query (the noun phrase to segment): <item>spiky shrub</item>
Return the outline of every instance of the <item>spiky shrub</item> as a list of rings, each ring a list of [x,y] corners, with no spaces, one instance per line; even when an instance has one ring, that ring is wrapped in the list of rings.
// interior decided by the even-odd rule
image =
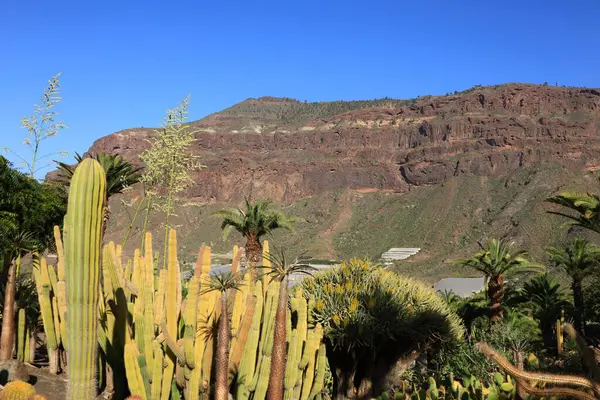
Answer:
[[[315,322],[323,325],[329,365],[336,375],[334,394],[353,398],[373,395],[386,389],[388,377],[418,357],[425,349],[462,339],[464,331],[459,319],[435,292],[423,284],[383,269],[367,260],[354,259],[345,262],[339,267],[316,274],[313,279],[305,279],[301,285],[307,298],[315,298],[312,314]]]
[[[30,384],[26,382],[22,381],[14,381],[8,383],[0,393],[0,400],[26,400],[32,396],[36,394],[35,388]]]
[[[64,242],[67,294],[68,357],[69,377],[68,399],[88,400],[96,398],[97,336],[100,262],[104,204],[106,200],[106,180],[104,171],[98,162],[92,159],[86,159],[81,162],[75,171],[70,186],[68,205],[64,228]]]

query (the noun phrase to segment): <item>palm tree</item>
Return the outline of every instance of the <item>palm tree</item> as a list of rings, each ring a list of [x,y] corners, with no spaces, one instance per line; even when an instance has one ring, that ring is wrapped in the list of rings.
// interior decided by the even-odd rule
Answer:
[[[285,254],[282,250],[279,255],[269,254],[269,260],[272,265],[268,267],[261,267],[269,269],[265,275],[269,275],[273,281],[279,282],[278,300],[275,321],[272,356],[268,390],[267,396],[268,400],[282,400],[284,391],[284,380],[286,364],[286,325],[288,302],[288,286],[289,276],[293,274],[306,274],[310,275],[310,271],[317,270],[307,264],[309,259],[305,257],[299,257],[291,264],[287,262]]]
[[[578,238],[573,241],[571,246],[565,248],[555,247],[551,247],[546,250],[552,262],[570,276],[572,283],[573,298],[575,310],[574,323],[575,327],[580,334],[584,335],[585,305],[583,293],[583,282],[585,278],[591,275],[592,271],[596,270],[600,264],[600,247],[590,243],[583,239]]]
[[[554,348],[556,343],[554,333],[555,324],[556,320],[560,318],[562,310],[570,305],[559,283],[552,279],[547,274],[543,274],[525,283],[522,289],[511,299],[511,303],[516,304],[524,304],[532,310],[534,319],[538,322],[544,344],[547,349]]]
[[[10,360],[12,358],[15,332],[15,319],[16,287],[16,265],[21,256],[34,250],[37,246],[37,242],[32,234],[28,232],[17,232],[7,245],[9,246],[5,254],[5,259],[9,259],[8,276],[4,298],[4,305],[2,315],[3,319],[2,323],[0,345],[0,361]]]
[[[221,294],[221,316],[219,320],[217,341],[216,368],[215,391],[215,400],[228,400],[229,392],[228,382],[230,337],[231,333],[228,311],[228,300],[227,293],[234,290],[239,290],[241,284],[239,275],[230,272],[211,276],[208,286],[203,292],[219,291]]]
[[[504,293],[504,276],[508,274],[513,275],[530,272],[537,272],[542,271],[543,267],[530,263],[526,258],[526,252],[522,251],[512,251],[512,243],[508,243],[504,240],[492,239],[487,242],[486,247],[480,244],[481,250],[474,257],[457,260],[455,263],[472,268],[484,274],[488,283],[488,296],[490,300],[490,322],[495,323],[503,319],[504,313],[502,306],[502,301]]]
[[[223,218],[221,228],[223,231],[223,237],[225,240],[233,229],[234,229],[244,236],[246,239],[245,251],[247,259],[251,266],[256,266],[261,263],[262,251],[261,237],[272,232],[274,230],[280,228],[286,229],[291,231],[295,231],[295,223],[301,220],[288,216],[282,212],[269,209],[272,202],[265,200],[259,200],[252,203],[247,199],[245,201],[245,211],[240,208],[218,211],[214,214]]]
[[[107,186],[107,199],[104,210],[103,237],[106,230],[108,221],[110,217],[110,210],[108,201],[113,195],[121,193],[127,188],[141,181],[141,167],[137,167],[126,161],[119,155],[109,154],[101,152],[93,156],[88,154],[88,156],[98,161],[105,171]],[[55,161],[58,165],[59,173],[59,181],[68,186],[77,166],[85,158],[77,153],[75,157],[77,164],[73,166],[61,162]]]
[[[559,215],[568,218],[571,226],[578,226],[595,232],[600,234],[600,196],[590,193],[584,194],[573,192],[564,192],[556,196],[546,199],[547,202],[560,205],[575,212],[574,214],[555,211],[549,211],[549,213]]]

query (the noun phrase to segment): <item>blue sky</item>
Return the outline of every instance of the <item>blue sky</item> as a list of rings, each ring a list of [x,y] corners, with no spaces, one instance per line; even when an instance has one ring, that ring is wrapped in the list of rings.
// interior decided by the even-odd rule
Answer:
[[[191,95],[190,119],[195,120],[250,97],[267,95],[292,97],[303,100],[369,99],[383,97],[408,98],[465,89],[475,85],[521,82],[600,87],[600,33],[598,0],[509,0],[351,1],[326,0],[280,1],[101,1],[3,1],[0,7],[0,75],[3,81],[0,102],[0,148],[6,146],[27,155],[21,142],[27,131],[20,129],[20,117],[30,113],[50,77],[61,71],[63,103],[57,109],[70,128],[44,144],[46,152],[61,150],[83,152],[99,137],[124,128],[158,125],[166,108],[175,106],[187,93]]]

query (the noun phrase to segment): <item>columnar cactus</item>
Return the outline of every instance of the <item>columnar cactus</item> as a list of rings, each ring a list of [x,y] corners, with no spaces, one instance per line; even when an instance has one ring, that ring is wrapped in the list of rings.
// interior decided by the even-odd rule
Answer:
[[[64,229],[65,263],[67,297],[67,325],[68,329],[67,344],[68,348],[69,382],[67,397],[71,400],[91,400],[96,398],[97,338],[100,262],[103,219],[103,210],[106,200],[106,179],[104,170],[98,162],[89,158],[82,161],[75,170],[70,185],[67,213],[65,219]]]

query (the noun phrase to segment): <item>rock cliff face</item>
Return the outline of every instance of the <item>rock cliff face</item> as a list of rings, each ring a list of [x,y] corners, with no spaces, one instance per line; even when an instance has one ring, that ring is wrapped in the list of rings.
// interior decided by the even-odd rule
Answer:
[[[198,131],[193,151],[202,157],[202,162],[208,167],[194,176],[196,185],[188,190],[187,197],[200,202],[224,202],[237,201],[248,195],[268,198],[285,203],[324,192],[341,188],[405,192],[412,186],[433,185],[459,175],[502,176],[537,162],[555,162],[571,169],[600,169],[600,89],[567,88],[521,84],[509,84],[500,86],[475,88],[453,95],[433,97],[429,96],[410,101],[386,100],[355,102],[302,103],[295,100],[267,97],[247,100],[189,125]],[[148,140],[154,129],[125,129],[97,140],[89,151],[118,153],[135,162],[139,153],[149,145]]]

